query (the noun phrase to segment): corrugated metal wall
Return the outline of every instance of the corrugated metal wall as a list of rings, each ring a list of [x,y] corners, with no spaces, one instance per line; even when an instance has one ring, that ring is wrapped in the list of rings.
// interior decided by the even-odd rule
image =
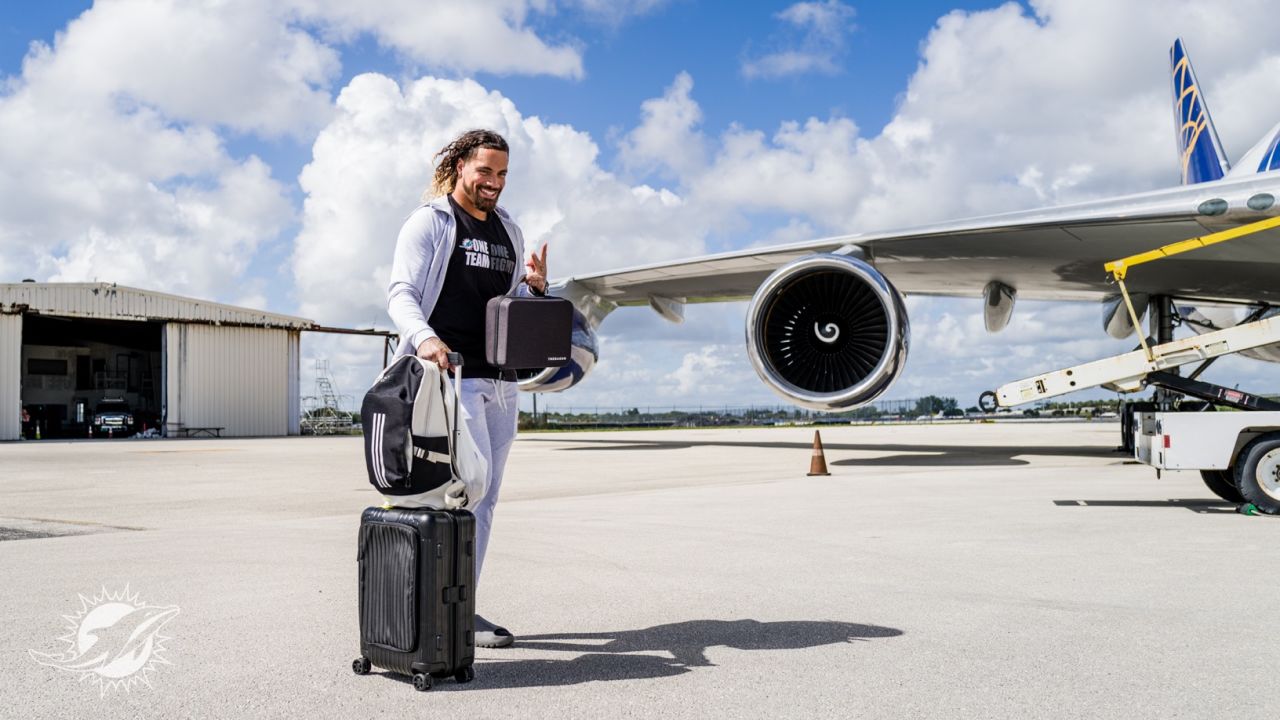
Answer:
[[[20,438],[21,385],[22,316],[17,314],[0,314],[0,440],[16,440]]]
[[[165,332],[166,396],[167,424],[170,436],[177,436],[176,427],[223,427],[222,436],[281,436],[298,433],[297,332],[288,330],[214,326],[168,323]]]
[[[246,324],[272,327],[307,328],[314,325],[312,320],[207,301],[103,283],[20,283],[16,284],[0,284],[0,309],[17,306],[45,314],[78,317],[147,320],[187,320],[201,322]]]

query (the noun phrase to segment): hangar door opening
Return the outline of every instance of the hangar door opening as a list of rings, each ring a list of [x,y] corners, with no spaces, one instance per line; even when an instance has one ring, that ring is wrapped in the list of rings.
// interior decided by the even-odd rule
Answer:
[[[72,318],[27,314],[23,320],[21,359],[21,401],[24,412],[23,435],[27,438],[50,438],[123,436],[158,426],[162,410],[162,323],[133,321]],[[95,415],[99,415],[99,425],[94,425]]]

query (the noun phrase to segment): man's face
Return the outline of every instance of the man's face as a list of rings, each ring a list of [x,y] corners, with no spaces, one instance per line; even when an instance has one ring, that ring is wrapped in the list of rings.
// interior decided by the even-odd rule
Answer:
[[[478,210],[486,213],[494,209],[505,184],[508,165],[508,153],[488,148],[478,148],[469,160],[459,162],[457,185],[467,200]]]

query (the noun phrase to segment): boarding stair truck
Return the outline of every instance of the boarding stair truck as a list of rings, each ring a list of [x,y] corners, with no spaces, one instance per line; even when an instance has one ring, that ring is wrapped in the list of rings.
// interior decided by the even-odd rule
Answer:
[[[1135,425],[1135,458],[1158,470],[1198,470],[1208,488],[1225,500],[1268,514],[1280,514],[1280,410],[1244,412],[1140,412]]]
[[[1207,487],[1218,496],[1236,504],[1250,504],[1265,513],[1280,514],[1280,402],[1196,379],[1208,362],[1225,355],[1280,342],[1280,316],[1243,323],[1235,327],[1148,347],[1152,360],[1141,350],[1020,380],[983,394],[980,406],[1008,407],[1099,386],[1123,392],[1135,392],[1152,386],[1164,392],[1166,398],[1196,398],[1191,401],[1144,403],[1125,429],[1132,434],[1122,445],[1132,449],[1135,459],[1160,470],[1199,470]],[[1186,378],[1167,370],[1199,360],[1202,367]],[[1231,411],[1212,412],[1219,407]]]
[[[1149,410],[1136,413],[1132,426],[1134,459],[1156,468],[1158,474],[1165,470],[1198,470],[1206,486],[1224,500],[1241,505],[1247,511],[1255,510],[1269,514],[1280,514],[1280,402],[1236,390],[1156,371],[1149,376],[1146,382],[1204,400],[1203,410]],[[1223,406],[1236,412],[1205,412]]]
[[[1280,316],[1265,317],[1271,309],[1264,306],[1238,325],[1173,341],[1172,323],[1153,316],[1153,324],[1167,327],[1152,345],[1142,338],[1139,350],[1019,380],[983,393],[978,402],[983,411],[1022,404],[1098,386],[1124,393],[1156,387],[1156,402],[1140,404],[1131,421],[1121,425],[1128,434],[1121,446],[1132,451],[1135,459],[1158,470],[1198,470],[1210,491],[1245,510],[1280,515],[1280,401],[1201,381],[1197,378],[1216,358],[1280,342]],[[1128,267],[1247,234],[1277,224],[1274,218],[1261,223],[1187,241],[1107,264],[1106,269],[1115,276],[1135,327],[1141,327],[1123,282]],[[1177,368],[1197,362],[1201,364],[1187,378],[1177,374]],[[1171,314],[1172,302],[1166,302],[1162,308]]]

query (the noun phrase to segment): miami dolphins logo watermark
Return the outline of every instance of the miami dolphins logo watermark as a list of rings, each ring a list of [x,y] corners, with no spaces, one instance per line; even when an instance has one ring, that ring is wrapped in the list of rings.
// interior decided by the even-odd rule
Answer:
[[[78,674],[80,682],[96,683],[101,697],[111,690],[128,691],[140,684],[152,687],[150,675],[155,672],[158,665],[171,664],[164,656],[164,643],[172,638],[161,634],[162,628],[179,613],[179,607],[154,605],[141,601],[137,592],[130,593],[127,585],[123,591],[112,593],[104,587],[92,599],[80,594],[81,608],[76,615],[65,615],[67,633],[57,639],[67,643],[66,651],[52,654],[29,650],[30,656],[41,664]]]

